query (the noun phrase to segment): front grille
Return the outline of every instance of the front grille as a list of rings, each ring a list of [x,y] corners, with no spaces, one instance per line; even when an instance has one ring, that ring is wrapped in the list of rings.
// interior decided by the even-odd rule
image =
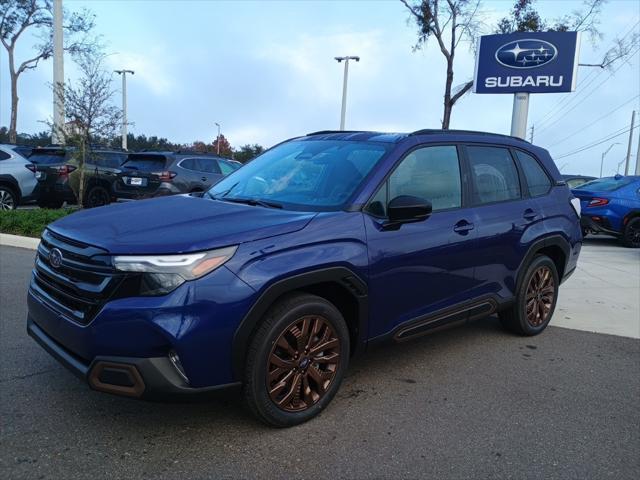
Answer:
[[[31,289],[38,297],[59,313],[81,324],[88,324],[111,297],[123,279],[123,275],[116,272],[113,267],[107,251],[56,234],[49,230],[44,230],[38,250]],[[61,252],[62,258],[60,265],[55,268],[50,262],[50,251],[55,248]]]

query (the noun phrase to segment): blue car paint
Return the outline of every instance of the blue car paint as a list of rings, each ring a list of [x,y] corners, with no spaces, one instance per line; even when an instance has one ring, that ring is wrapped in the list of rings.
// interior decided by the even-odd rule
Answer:
[[[511,138],[479,134],[392,135],[361,133],[315,135],[313,139],[388,141],[395,146],[383,157],[339,212],[307,212],[280,210],[187,196],[175,196],[99,208],[77,213],[52,224],[49,228],[57,234],[108,250],[111,254],[157,254],[187,252],[238,245],[235,255],[222,267],[163,296],[122,298],[109,301],[87,326],[78,325],[52,310],[29,291],[29,317],[58,343],[89,363],[95,356],[152,357],[166,354],[172,348],[178,353],[192,387],[202,387],[240,381],[232,368],[233,335],[262,294],[279,280],[328,267],[345,266],[367,285],[369,306],[368,330],[360,333],[364,341],[387,335],[403,322],[477,296],[492,294],[507,301],[515,295],[516,279],[527,252],[535,242],[556,234],[566,239],[571,252],[565,273],[574,269],[581,243],[581,234],[568,202],[569,192],[565,186],[554,186],[548,197],[437,212],[426,221],[404,225],[396,231],[382,231],[380,221],[360,210],[404,154],[417,145],[473,143],[523,148],[538,157],[554,181],[560,181],[560,174],[546,151]],[[455,233],[453,227],[463,219],[476,227],[463,234]],[[540,215],[531,221],[522,217],[528,208]]]
[[[631,180],[628,184],[612,191],[604,191],[597,188],[597,181],[587,183],[582,185],[578,188],[572,190],[573,194],[581,200],[582,215],[586,217],[593,217],[595,216],[607,219],[612,231],[607,233],[614,233],[623,234],[625,225],[625,219],[628,219],[631,214],[636,214],[640,213],[640,176],[616,177],[604,177],[609,180],[618,179],[622,181]],[[608,204],[601,206],[589,206],[589,201],[595,198],[601,198],[609,200]]]

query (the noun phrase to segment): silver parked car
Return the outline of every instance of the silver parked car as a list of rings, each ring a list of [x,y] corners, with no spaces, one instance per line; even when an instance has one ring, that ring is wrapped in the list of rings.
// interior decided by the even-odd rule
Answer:
[[[11,210],[16,208],[20,204],[33,200],[34,190],[37,184],[35,173],[35,166],[27,159],[33,149],[31,147],[9,144],[0,144],[0,210]]]

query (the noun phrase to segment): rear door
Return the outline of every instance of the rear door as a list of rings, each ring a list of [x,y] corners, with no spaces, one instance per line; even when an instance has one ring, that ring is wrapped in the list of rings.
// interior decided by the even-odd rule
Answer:
[[[509,149],[501,146],[467,145],[465,151],[470,171],[471,194],[477,220],[477,246],[474,257],[476,277],[481,295],[494,295],[501,298],[511,298],[514,294],[518,269],[533,238],[538,238],[544,234],[544,227],[540,208],[534,199],[528,198],[516,163]]]
[[[158,189],[162,181],[163,175],[166,171],[168,162],[166,155],[160,154],[153,154],[142,153],[138,154],[129,154],[126,161],[122,166],[118,182],[117,188],[130,195],[143,197],[144,196],[153,195]]]
[[[199,172],[200,170],[201,175],[199,179],[201,183],[200,182],[200,187],[204,190],[208,189],[212,185],[216,182],[223,177],[217,160],[213,158],[198,158]]]

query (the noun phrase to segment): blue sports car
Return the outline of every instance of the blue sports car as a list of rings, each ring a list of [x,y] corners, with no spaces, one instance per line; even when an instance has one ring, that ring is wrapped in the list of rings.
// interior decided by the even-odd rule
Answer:
[[[603,233],[617,236],[626,247],[640,248],[640,176],[627,176],[617,175],[613,177],[600,178],[584,184],[572,190],[573,194],[580,199],[582,212],[581,223],[583,235],[594,233]]]

